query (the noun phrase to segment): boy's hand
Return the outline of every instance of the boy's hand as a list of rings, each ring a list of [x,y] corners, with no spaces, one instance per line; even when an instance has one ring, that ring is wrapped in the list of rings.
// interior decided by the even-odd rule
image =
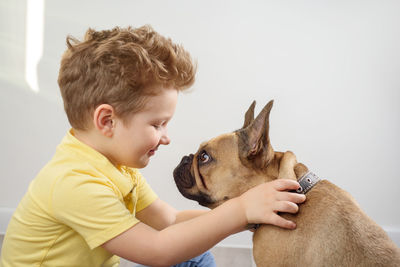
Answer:
[[[261,184],[247,191],[238,198],[244,210],[247,221],[247,223],[257,223],[270,224],[289,229],[295,229],[296,225],[294,222],[284,219],[276,213],[280,212],[297,213],[298,209],[298,204],[304,202],[306,198],[305,195],[301,194],[286,192],[288,190],[295,190],[300,187],[299,183],[293,180],[281,179],[270,182]]]
[[[302,203],[306,196],[294,193],[284,192],[286,190],[296,190],[300,185],[294,180],[277,179],[278,180],[256,186],[238,197],[228,200],[221,205],[194,218],[168,226],[159,232],[142,222],[136,224],[124,232],[104,243],[102,247],[111,253],[135,262],[144,263],[151,266],[170,266],[194,257],[207,250],[229,235],[243,231],[246,224],[253,223],[272,224],[286,228],[293,229],[295,225],[279,216],[277,212],[297,212],[298,208],[296,203]],[[142,210],[141,218],[147,219],[152,214],[145,214]],[[148,210],[151,213],[157,212],[160,207]],[[166,225],[155,224],[161,229]],[[153,214],[155,218],[159,214]]]

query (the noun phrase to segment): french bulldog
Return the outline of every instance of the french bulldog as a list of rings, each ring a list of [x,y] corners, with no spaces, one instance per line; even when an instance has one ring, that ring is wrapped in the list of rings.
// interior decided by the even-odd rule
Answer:
[[[271,145],[269,135],[269,116],[274,101],[269,102],[254,120],[254,114],[255,100],[246,112],[243,128],[230,133],[223,134],[201,144],[197,152],[184,157],[173,173],[177,187],[183,196],[196,201],[203,206],[214,208],[228,200],[240,195],[252,187],[262,183],[282,178],[291,179],[307,178],[308,182],[312,183],[313,188],[306,193],[307,201],[301,205],[298,214],[279,214],[285,218],[294,221],[297,225],[296,230],[289,230],[270,225],[262,225],[254,231],[253,238],[253,257],[258,267],[271,266],[357,266],[400,266],[400,250],[388,236],[385,231],[364,213],[351,195],[327,180],[311,179],[310,173],[305,165],[297,162],[295,155],[291,152],[275,152]]]

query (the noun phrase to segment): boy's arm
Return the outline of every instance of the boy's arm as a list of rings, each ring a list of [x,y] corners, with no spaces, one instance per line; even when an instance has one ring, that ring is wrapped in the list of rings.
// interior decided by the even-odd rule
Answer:
[[[188,220],[201,215],[209,211],[206,210],[189,210],[179,211],[174,208],[170,205],[159,198],[147,207],[136,214],[136,217],[142,222],[152,227],[157,230],[161,230],[173,224]]]
[[[285,190],[295,190],[300,186],[296,181],[279,179],[273,182],[263,184],[251,189],[239,197],[229,200],[220,206],[193,219],[172,225],[160,231],[155,230],[143,223],[139,223],[118,236],[103,244],[102,247],[114,254],[135,262],[153,266],[170,266],[187,260],[203,253],[229,235],[242,231],[248,223],[265,223],[293,229],[295,224],[277,215],[277,212],[286,212],[295,213],[299,209],[295,203],[300,203],[305,200],[305,196],[293,193],[281,192]]]

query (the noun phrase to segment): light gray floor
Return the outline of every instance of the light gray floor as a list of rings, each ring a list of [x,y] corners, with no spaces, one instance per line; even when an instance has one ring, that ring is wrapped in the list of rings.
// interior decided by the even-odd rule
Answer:
[[[221,247],[214,247],[211,251],[215,257],[216,263],[218,267],[250,267],[255,266],[252,255],[252,249],[248,248],[243,248]]]
[[[215,258],[216,263],[217,267],[249,267],[256,266],[252,260],[252,253],[251,249],[247,248],[243,248],[221,247],[214,247],[211,251]],[[137,264],[121,259],[120,267],[133,267]]]
[[[250,267],[255,266],[252,260],[252,254],[251,249],[247,248],[241,248],[219,247],[214,247],[211,251],[215,258],[218,267]],[[121,259],[120,267],[132,267],[136,265],[131,262]],[[4,236],[0,234],[0,248],[2,245]]]

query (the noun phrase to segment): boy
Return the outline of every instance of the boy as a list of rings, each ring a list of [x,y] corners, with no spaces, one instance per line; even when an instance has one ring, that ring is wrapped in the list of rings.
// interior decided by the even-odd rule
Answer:
[[[116,255],[138,263],[154,266],[168,266],[186,261],[203,253],[229,235],[242,231],[248,223],[268,223],[291,229],[295,228],[295,224],[280,217],[277,212],[297,212],[299,203],[305,201],[305,196],[287,192],[299,187],[298,183],[290,180],[280,180],[258,186],[210,211],[178,211],[157,197],[137,169],[145,167],[160,145],[168,145],[167,125],[174,114],[178,93],[194,83],[195,67],[189,54],[180,46],[158,34],[149,25],[139,28],[115,28],[109,31],[88,30],[83,42],[67,37],[68,48],[62,58],[58,81],[62,95],[67,116],[72,128],[57,148],[55,155],[32,182],[9,223],[2,250],[1,266],[118,266],[120,259]]]

